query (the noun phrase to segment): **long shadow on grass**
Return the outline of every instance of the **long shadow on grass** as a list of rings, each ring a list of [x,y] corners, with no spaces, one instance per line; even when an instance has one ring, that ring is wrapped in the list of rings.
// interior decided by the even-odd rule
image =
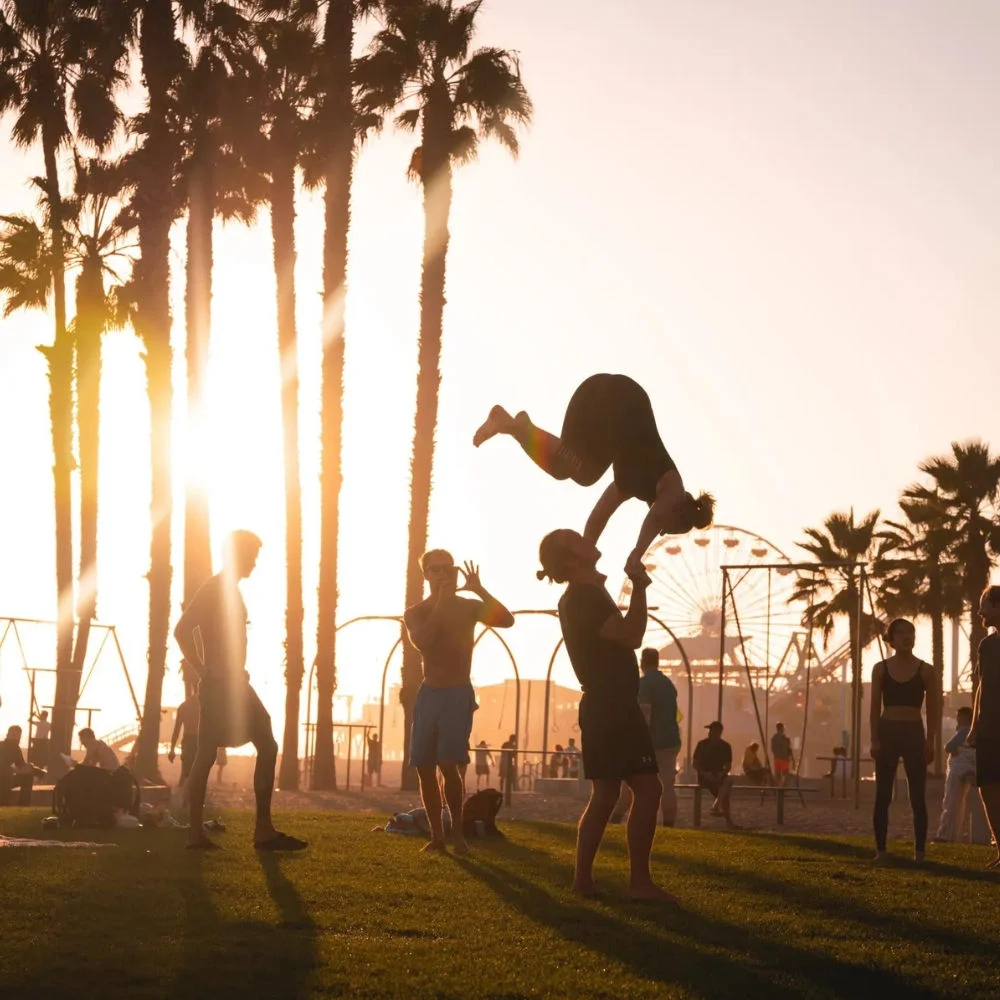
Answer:
[[[582,904],[569,904],[477,851],[475,860],[455,859],[516,909],[537,922],[551,926],[564,937],[631,967],[637,975],[685,987],[706,998],[765,996],[772,1000],[810,996],[840,996],[856,994],[890,996],[906,995],[913,1000],[933,1000],[939,995],[925,990],[893,972],[859,964],[790,945],[763,934],[680,907],[652,907],[609,896],[613,912],[620,912],[622,920]],[[508,842],[496,845],[494,855],[532,868],[539,879],[550,879],[555,870],[568,882],[571,867],[538,856],[537,851]],[[637,919],[650,930],[625,921]],[[680,943],[676,938],[690,939],[691,945]]]
[[[214,902],[219,891],[206,884],[206,868],[216,862],[215,855],[199,855],[190,860],[189,869],[179,878],[179,887],[187,917],[182,964],[175,986],[176,995],[197,997],[228,996],[304,998],[310,996],[311,980],[316,963],[316,927],[295,889],[282,872],[281,865],[295,862],[269,855],[260,858],[265,882],[281,918],[277,926],[271,921],[225,920]]]

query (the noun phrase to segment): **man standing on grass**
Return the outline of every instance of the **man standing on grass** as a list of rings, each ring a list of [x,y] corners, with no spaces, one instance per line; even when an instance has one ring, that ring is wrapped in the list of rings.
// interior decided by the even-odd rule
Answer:
[[[444,793],[450,811],[453,849],[456,854],[469,853],[462,830],[463,772],[468,763],[473,714],[478,707],[470,678],[475,627],[478,622],[494,628],[508,628],[514,624],[514,616],[481,585],[478,568],[471,562],[464,563],[464,584],[458,588],[458,568],[449,552],[437,548],[422,554],[421,569],[430,587],[429,597],[404,612],[404,622],[410,642],[421,653],[424,677],[414,704],[411,729],[409,764],[417,769],[423,803],[431,829],[431,840],[424,850],[446,851],[441,794],[436,773],[439,769],[444,780]],[[478,600],[457,596],[458,589],[471,592]]]
[[[644,571],[631,577],[633,590],[627,615],[623,616],[604,585],[606,577],[595,568],[601,554],[593,542],[569,528],[550,532],[541,542],[539,556],[543,568],[537,576],[568,585],[557,606],[567,653],[583,691],[579,711],[584,775],[592,781],[591,797],[579,823],[574,891],[587,897],[596,894],[592,867],[605,830],[625,780],[634,794],[627,827],[631,898],[674,903],[675,899],[652,880],[649,863],[661,794],[654,748],[638,702],[639,678],[635,652],[640,646],[646,629],[646,589],[651,581]]]
[[[277,751],[269,715],[251,686],[245,668],[247,644],[247,611],[237,584],[253,572],[261,545],[260,538],[248,531],[234,531],[225,539],[223,571],[203,583],[183,612],[174,634],[185,660],[200,676],[198,695],[200,710],[197,753],[189,775],[189,830],[187,848],[199,850],[219,849],[203,832],[203,813],[207,782],[219,749],[253,743],[257,752],[254,780],[256,819],[253,840],[257,850],[301,850],[307,846],[306,842],[277,831],[272,823],[271,808]]]

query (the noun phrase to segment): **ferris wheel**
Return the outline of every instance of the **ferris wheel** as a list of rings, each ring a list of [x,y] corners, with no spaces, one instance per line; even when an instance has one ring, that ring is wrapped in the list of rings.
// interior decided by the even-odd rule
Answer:
[[[678,641],[695,674],[717,670],[721,650],[730,665],[749,670],[756,677],[784,675],[789,678],[799,665],[806,641],[803,620],[807,610],[805,603],[791,600],[796,578],[789,557],[773,543],[750,531],[730,525],[714,525],[705,530],[661,537],[646,554],[645,564],[652,581],[646,595],[652,618],[645,642],[660,649],[663,661],[679,661]],[[728,597],[723,616],[722,595],[724,566],[752,567],[727,570],[733,597]],[[633,586],[627,579],[620,592],[620,604],[628,600]]]

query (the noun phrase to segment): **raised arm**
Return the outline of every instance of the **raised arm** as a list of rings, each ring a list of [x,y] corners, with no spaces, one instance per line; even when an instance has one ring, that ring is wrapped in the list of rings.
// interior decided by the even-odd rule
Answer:
[[[627,498],[618,488],[613,481],[602,494],[596,503],[589,516],[585,526],[583,534],[586,539],[596,542],[600,537],[610,518]]]
[[[513,614],[484,588],[480,580],[478,567],[468,560],[464,565],[465,582],[461,590],[466,590],[476,595],[483,602],[477,613],[477,620],[490,627],[499,628],[510,628],[515,622]]]
[[[649,577],[643,570],[642,573],[630,576],[633,586],[628,610],[625,616],[613,615],[607,618],[599,632],[601,638],[632,649],[640,649],[647,626],[647,609],[646,588],[652,583]]]

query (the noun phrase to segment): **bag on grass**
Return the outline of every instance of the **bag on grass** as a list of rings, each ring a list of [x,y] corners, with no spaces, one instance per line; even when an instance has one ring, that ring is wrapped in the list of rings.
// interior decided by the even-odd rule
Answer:
[[[501,794],[497,789],[487,788],[468,796],[463,806],[462,823],[464,836],[502,836],[496,825],[496,817],[501,807],[503,799]],[[477,822],[483,825],[477,828]]]
[[[61,826],[84,828],[110,828],[116,825],[116,808],[137,817],[141,798],[139,787],[130,771],[123,766],[112,772],[96,767],[79,765],[71,770],[56,783],[53,792],[53,812],[58,818]]]

